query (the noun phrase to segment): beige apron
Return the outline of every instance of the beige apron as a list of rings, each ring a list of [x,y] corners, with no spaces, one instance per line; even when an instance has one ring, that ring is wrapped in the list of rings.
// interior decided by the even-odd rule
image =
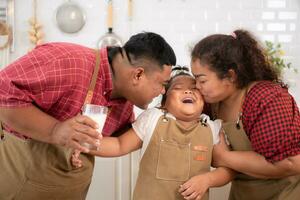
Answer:
[[[73,150],[59,146],[54,145],[41,142],[32,139],[28,140],[22,140],[7,132],[3,132],[1,126],[0,133],[1,138],[0,143],[0,199],[5,200],[81,200],[85,199],[92,177],[94,162],[94,156],[83,154],[79,155],[84,167],[73,169],[70,159]],[[93,95],[96,80],[99,69],[100,59],[99,50],[96,53],[96,62],[93,75],[85,102],[90,102]]]
[[[183,200],[183,198],[178,191],[179,187],[190,178],[196,175],[210,171],[212,149],[213,145],[212,134],[210,128],[199,123],[188,129],[186,129],[179,125],[175,120],[162,116],[159,120],[148,146],[141,160],[138,177],[133,196],[133,200],[151,200],[155,199],[162,200]],[[208,151],[206,152],[194,150],[194,146],[204,146],[208,147]],[[208,200],[208,191],[202,199],[203,200]]]
[[[294,176],[282,179],[269,179],[265,180],[263,179],[259,179],[242,174],[238,174],[236,178],[232,182],[232,184],[229,199],[232,200],[300,200],[300,176]],[[238,151],[252,151],[251,144],[243,128],[242,123],[239,119],[236,123],[229,122],[223,123],[223,128],[228,139],[231,145],[233,150]]]

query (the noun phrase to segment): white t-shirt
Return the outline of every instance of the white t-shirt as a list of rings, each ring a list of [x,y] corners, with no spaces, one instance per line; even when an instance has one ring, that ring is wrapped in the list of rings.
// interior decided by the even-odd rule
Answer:
[[[147,110],[140,114],[136,120],[132,125],[132,127],[138,136],[143,142],[142,148],[141,151],[141,157],[142,157],[151,139],[152,135],[160,117],[164,114],[161,109],[156,108],[152,108]],[[211,129],[212,134],[213,138],[213,144],[215,144],[219,143],[219,132],[221,128],[221,120],[213,120],[215,121],[210,120],[209,116],[205,115],[206,114],[201,114],[200,118],[205,120]],[[174,116],[169,113],[167,113],[167,117],[171,118],[176,119]]]

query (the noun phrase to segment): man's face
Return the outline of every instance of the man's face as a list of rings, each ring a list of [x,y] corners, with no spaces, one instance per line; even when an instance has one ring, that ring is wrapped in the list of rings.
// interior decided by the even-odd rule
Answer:
[[[132,93],[131,97],[127,99],[133,103],[133,104],[142,109],[146,109],[153,99],[154,98],[160,95],[165,93],[165,86],[169,80],[170,78],[171,70],[171,66],[166,65],[161,69],[156,69],[155,71],[147,72],[143,72],[140,76],[136,86],[132,92]]]

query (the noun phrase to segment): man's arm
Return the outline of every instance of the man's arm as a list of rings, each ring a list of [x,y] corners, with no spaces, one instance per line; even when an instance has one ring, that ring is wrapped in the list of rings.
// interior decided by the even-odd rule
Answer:
[[[27,106],[29,107],[13,108],[0,108],[0,120],[12,128],[16,131],[34,139],[44,142],[49,143],[56,144],[68,147],[77,149],[84,152],[88,152],[87,148],[80,145],[81,142],[85,142],[97,146],[97,139],[99,140],[102,136],[96,130],[97,126],[96,123],[89,118],[84,116],[77,116],[67,120],[63,122],[57,120],[51,116],[43,112],[34,106]]]

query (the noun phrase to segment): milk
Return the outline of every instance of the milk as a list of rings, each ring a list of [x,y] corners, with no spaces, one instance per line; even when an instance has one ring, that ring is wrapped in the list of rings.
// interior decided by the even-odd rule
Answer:
[[[91,104],[87,104],[83,107],[83,111],[82,114],[89,117],[90,118],[97,123],[99,128],[96,130],[100,133],[102,133],[103,128],[105,123],[108,111],[108,108],[104,106],[95,105]],[[87,143],[83,143],[83,146],[85,146],[89,148],[90,149],[98,149],[94,147],[94,146]]]
[[[99,128],[96,130],[100,133],[102,133],[103,128],[106,120],[107,114],[108,113],[102,113],[96,114],[93,113],[86,115],[87,116],[91,118],[91,119],[97,123]]]

